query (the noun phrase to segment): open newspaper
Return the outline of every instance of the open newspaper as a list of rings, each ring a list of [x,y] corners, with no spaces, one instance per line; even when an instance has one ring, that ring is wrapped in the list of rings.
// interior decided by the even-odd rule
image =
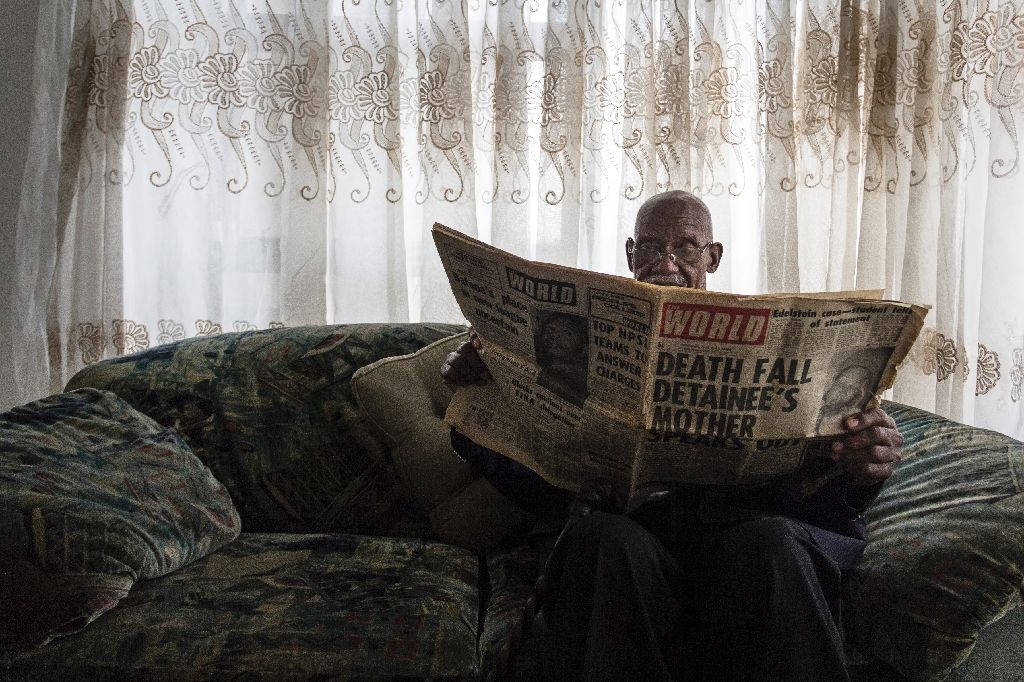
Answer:
[[[922,327],[927,307],[880,299],[868,292],[743,296],[647,284],[631,279],[525,260],[435,223],[432,235],[459,306],[484,342],[483,357],[495,381],[456,390],[445,420],[473,440],[530,467],[552,484],[574,491],[597,476],[609,479],[621,500],[637,492],[685,483],[738,484],[762,482],[794,471],[806,457],[827,450],[827,437],[841,432],[844,417],[877,403],[877,396],[892,385],[897,369]]]

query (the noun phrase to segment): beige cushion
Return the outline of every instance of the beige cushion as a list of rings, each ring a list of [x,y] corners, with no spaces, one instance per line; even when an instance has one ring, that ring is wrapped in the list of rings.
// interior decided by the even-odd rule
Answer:
[[[434,342],[413,354],[382,359],[357,371],[351,381],[353,392],[369,419],[386,437],[392,446],[394,467],[415,505],[430,518],[433,531],[439,539],[482,553],[488,552],[511,534],[522,530],[531,520],[527,513],[513,505],[455,453],[451,445],[449,428],[442,420],[453,392],[441,380],[440,369],[445,357],[467,339],[468,334],[460,334]]]

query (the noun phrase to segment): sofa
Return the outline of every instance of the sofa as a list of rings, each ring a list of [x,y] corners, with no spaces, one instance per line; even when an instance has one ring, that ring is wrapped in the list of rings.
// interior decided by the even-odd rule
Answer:
[[[134,576],[88,616],[41,641],[0,650],[0,680],[399,679],[545,679],[543,617],[523,618],[536,576],[534,557],[522,538],[532,519],[512,506],[452,452],[442,420],[448,390],[436,379],[437,360],[460,342],[464,326],[423,324],[360,324],[272,329],[189,339],[93,364],[71,379],[62,399],[0,417],[0,457],[14,448],[3,434],[4,419],[18,427],[22,442],[75,418],[76,405],[101,406],[121,423],[136,418],[147,435],[143,453],[174,445],[201,469],[188,480],[206,496],[201,517],[168,542],[191,543],[188,550],[168,551],[156,546],[160,528],[147,530],[143,550],[164,560],[120,561],[112,571]],[[1024,446],[1006,436],[952,422],[909,406],[886,403],[905,436],[904,459],[867,514],[871,538],[862,563],[848,581],[847,639],[854,680],[1023,680],[1024,676],[1024,609],[1018,608],[1024,576]],[[0,578],[18,586],[28,553],[22,564],[0,565]],[[79,457],[103,439],[91,432],[72,456]],[[37,518],[23,512],[30,532]],[[62,575],[61,586],[78,584]]]

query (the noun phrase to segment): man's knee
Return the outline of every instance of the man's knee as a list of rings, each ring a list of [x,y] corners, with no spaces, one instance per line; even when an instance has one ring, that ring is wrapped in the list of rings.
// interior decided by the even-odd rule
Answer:
[[[747,567],[762,566],[766,568],[795,559],[799,559],[809,554],[812,542],[808,531],[798,522],[785,517],[766,517],[737,524],[723,531],[718,553],[721,559],[734,565],[738,563]]]
[[[558,596],[553,607],[564,606],[577,611],[597,595],[622,594],[621,588],[655,572],[660,556],[657,541],[641,526],[625,516],[595,511],[573,523],[566,531],[548,566],[548,581],[558,586],[555,592]]]
[[[657,541],[650,533],[639,524],[624,515],[595,511],[578,520],[568,531],[563,541],[568,545],[576,548],[577,552],[586,555],[600,552],[621,553],[625,554],[644,553],[645,549],[653,548]]]
[[[562,540],[557,563],[561,569],[576,575],[584,575],[599,571],[609,572],[624,576],[631,575],[647,575],[669,571],[674,563],[668,551],[658,539],[640,524],[626,516],[595,511],[575,522]]]

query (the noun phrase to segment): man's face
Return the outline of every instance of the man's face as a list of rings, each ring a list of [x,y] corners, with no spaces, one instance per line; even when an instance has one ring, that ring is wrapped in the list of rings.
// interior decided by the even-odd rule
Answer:
[[[722,244],[712,243],[711,231],[700,208],[689,202],[670,201],[659,205],[638,218],[634,239],[627,240],[627,259],[635,279],[652,284],[706,289],[706,274],[717,269],[722,253]],[[698,250],[704,248],[693,263],[680,259],[674,260],[666,255],[652,260],[640,256],[653,250],[666,254],[688,247]]]

